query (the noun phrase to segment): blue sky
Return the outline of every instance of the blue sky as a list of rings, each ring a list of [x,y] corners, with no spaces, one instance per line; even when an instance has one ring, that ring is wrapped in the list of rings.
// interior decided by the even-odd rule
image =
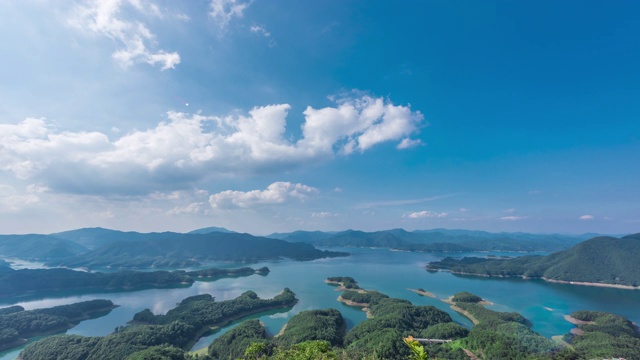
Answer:
[[[575,233],[594,232],[620,234],[640,231],[640,40],[639,4],[633,1],[600,2],[446,1],[324,1],[320,2],[216,0],[186,1],[134,0],[75,1],[29,0],[0,2],[0,143],[0,233],[45,233],[92,226],[141,231],[184,231],[214,225],[256,234],[297,230],[360,230],[452,228],[510,231]]]

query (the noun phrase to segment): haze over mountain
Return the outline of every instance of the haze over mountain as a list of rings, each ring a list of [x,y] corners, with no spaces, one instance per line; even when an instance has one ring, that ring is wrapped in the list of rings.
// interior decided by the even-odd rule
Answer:
[[[573,235],[514,233],[492,233],[483,231],[463,230],[458,229],[450,230],[446,229],[418,230],[410,232],[403,229],[392,229],[383,231],[369,232],[350,230],[339,232],[309,232],[299,231],[287,234],[283,233],[273,234],[268,236],[294,242],[306,242],[323,247],[343,246],[364,247],[379,247],[415,251],[487,251],[491,250],[504,251],[556,251],[570,247],[587,238],[587,235]]]

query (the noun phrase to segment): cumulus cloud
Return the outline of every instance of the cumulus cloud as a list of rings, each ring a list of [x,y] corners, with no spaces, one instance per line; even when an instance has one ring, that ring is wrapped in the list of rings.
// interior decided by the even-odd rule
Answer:
[[[29,118],[18,124],[0,124],[0,170],[12,172],[17,178],[33,180],[56,191],[84,194],[98,194],[107,193],[124,195],[143,194],[180,188],[192,187],[194,182],[213,176],[243,176],[307,165],[312,161],[330,158],[338,153],[347,154],[355,150],[363,152],[379,143],[399,140],[417,131],[423,116],[405,106],[397,106],[381,98],[366,97],[342,101],[336,106],[317,110],[309,107],[304,112],[303,136],[295,141],[285,136],[287,115],[291,107],[287,104],[271,105],[253,108],[247,115],[236,114],[225,117],[169,112],[165,121],[150,129],[130,132],[112,140],[104,133],[59,131],[41,118]]]
[[[146,63],[152,65],[160,65],[162,70],[172,69],[180,63],[180,55],[176,52],[169,52],[162,50],[152,50],[156,43],[155,36],[144,23],[140,21],[127,19],[123,14],[125,5],[129,5],[127,10],[131,9],[137,12],[158,17],[163,16],[158,6],[149,1],[137,0],[91,0],[77,6],[73,11],[73,16],[68,22],[73,26],[82,30],[106,36],[118,43],[122,47],[113,53],[112,57],[124,67],[128,67],[135,63]]]
[[[587,221],[589,220],[593,220],[595,216],[591,215],[586,214],[588,215],[583,215],[578,218],[581,220]]]
[[[501,220],[510,221],[515,221],[522,220],[528,218],[525,216],[505,216],[500,218]]]
[[[245,192],[228,190],[210,196],[209,201],[213,208],[227,209],[238,208],[251,208],[256,206],[282,204],[295,200],[299,201],[303,201],[315,195],[319,192],[316,188],[299,183],[283,182],[276,182],[271,184],[264,190],[254,190]]]
[[[448,214],[447,212],[436,212],[428,211],[424,210],[426,211],[415,212],[407,214],[406,217],[414,219],[425,218],[443,218],[449,215]]]
[[[377,144],[391,140],[400,140],[415,132],[424,119],[420,112],[413,112],[408,106],[397,106],[381,98],[373,98],[369,96],[363,96],[356,99],[347,98],[338,100],[338,106],[319,109],[308,107],[304,112],[306,119],[303,129],[304,139],[300,142],[304,147],[317,151],[330,152],[336,145],[342,153],[349,154],[355,151],[363,152]]]
[[[250,2],[245,2],[237,0],[212,0],[209,5],[210,10],[209,15],[215,22],[222,32],[226,31],[229,24],[233,18],[242,18],[245,10],[250,4]]]

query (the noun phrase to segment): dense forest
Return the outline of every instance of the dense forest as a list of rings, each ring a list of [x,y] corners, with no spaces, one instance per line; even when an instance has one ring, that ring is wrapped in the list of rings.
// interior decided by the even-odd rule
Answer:
[[[49,308],[25,311],[21,306],[13,306],[8,308],[0,309],[0,349],[7,348],[18,345],[26,338],[65,330],[78,322],[92,317],[98,315],[106,315],[110,310],[114,308],[114,304],[108,300],[92,300],[68,305],[57,306]]]
[[[571,344],[576,354],[576,359],[607,358],[617,358],[640,359],[640,333],[637,326],[624,317],[604,312],[588,311],[578,311],[571,314],[571,317],[585,323],[578,325],[577,331],[564,335],[564,340]]]
[[[202,265],[212,261],[254,262],[287,258],[304,261],[328,257],[348,256],[349,253],[319,250],[309,243],[294,243],[282,240],[232,232],[221,228],[216,231],[196,231],[189,233],[177,233],[173,232],[151,233],[125,232],[100,228],[87,228],[51,234],[0,235],[0,256],[42,262],[49,266],[56,267],[99,269],[103,268],[126,269],[167,268],[182,268]],[[0,262],[0,272],[4,266]]]
[[[164,352],[175,353],[178,349],[178,354],[184,357],[183,349],[188,349],[210,326],[222,326],[233,320],[270,309],[291,307],[298,301],[289,289],[285,288],[282,293],[272,299],[262,300],[253,291],[247,291],[236,299],[218,302],[209,295],[200,295],[184,299],[180,304],[165,315],[155,315],[148,310],[136,314],[131,325],[117,328],[112,334],[102,337],[88,337],[72,335],[62,335],[50,337],[28,345],[20,354],[21,360],[46,360],[50,359],[87,360],[125,359],[131,356],[142,358],[140,354],[160,353]]]
[[[465,360],[472,355],[482,359],[518,359],[569,360],[624,357],[631,359],[640,357],[640,336],[635,325],[625,318],[604,312],[581,311],[571,314],[578,326],[557,343],[531,330],[529,321],[516,312],[498,312],[485,307],[479,296],[466,292],[455,293],[448,301],[454,310],[473,319],[475,325],[470,330],[453,322],[449,314],[433,306],[417,306],[406,300],[394,298],[373,290],[360,289],[355,279],[349,278],[357,290],[343,289],[342,298],[351,300],[369,309],[369,318],[345,333],[346,323],[340,312],[335,309],[301,311],[290,319],[280,333],[272,336],[257,319],[244,321],[217,338],[205,350],[192,353],[186,351],[210,326],[220,326],[253,313],[275,308],[290,307],[296,303],[296,297],[288,288],[271,300],[261,300],[253,291],[247,291],[236,299],[218,302],[210,295],[203,294],[185,298],[173,309],[162,315],[156,315],[147,309],[135,315],[131,325],[117,328],[112,334],[102,337],[88,337],[73,335],[52,336],[29,345],[20,354],[21,360],[40,359],[90,359],[175,359],[184,360],[245,359],[299,360],[314,359],[359,359],[363,360],[408,359],[415,355],[407,344],[412,342],[431,358]],[[37,310],[43,315],[72,317],[86,314],[86,305]],[[30,312],[17,307],[1,309],[0,318],[16,316]],[[20,327],[0,331],[8,342],[24,329]],[[445,342],[418,344],[416,340],[435,339]],[[6,323],[19,323],[13,319]],[[349,277],[334,277],[343,280]]]
[[[510,259],[465,258],[459,259],[448,258],[427,264],[427,270],[438,270],[445,269],[456,273],[487,276],[521,276],[525,278],[542,278],[548,280],[595,283],[630,286],[636,287],[640,285],[640,264],[637,260],[640,256],[640,233],[619,238],[609,237],[596,237],[581,243],[569,249],[551,254],[547,256],[526,256]]]
[[[81,292],[92,291],[110,291],[125,290],[129,291],[137,289],[174,287],[191,285],[195,281],[209,281],[225,277],[249,276],[257,273],[263,275],[268,274],[269,269],[265,267],[255,270],[248,267],[233,269],[222,269],[214,268],[188,272],[179,270],[175,271],[155,271],[151,272],[135,271],[123,271],[108,273],[77,271],[63,268],[45,269],[26,269],[16,270],[10,269],[0,272],[0,298],[25,295],[50,294],[55,292],[72,290]]]

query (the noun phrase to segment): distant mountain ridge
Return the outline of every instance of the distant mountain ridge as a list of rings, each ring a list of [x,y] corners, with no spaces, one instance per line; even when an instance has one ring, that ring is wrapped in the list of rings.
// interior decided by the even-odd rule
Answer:
[[[289,234],[283,233],[272,234],[268,236],[293,242],[304,242],[323,247],[380,247],[400,250],[434,252],[439,251],[515,251],[530,252],[539,251],[550,252],[562,250],[574,245],[586,239],[584,235],[576,235],[513,233],[492,233],[483,231],[463,230],[456,229],[452,230],[440,229],[407,231],[403,229],[392,229],[380,231],[369,232],[350,230],[334,233],[316,231],[312,232],[297,231]]]
[[[561,251],[545,256],[527,256],[511,259],[496,259],[470,258],[457,259],[448,258],[428,264],[426,269],[431,270],[447,269],[455,273],[488,276],[520,276],[526,278],[540,278],[550,281],[577,282],[638,287],[640,283],[640,233],[628,235],[620,238],[604,236],[595,237],[576,245],[569,249]]]
[[[318,250],[313,245],[289,242],[233,232],[222,228],[208,228],[196,230],[190,233],[160,232],[150,233],[126,232],[97,227],[78,229],[46,235],[41,234],[19,235],[0,235],[0,257],[13,257],[28,260],[41,261],[50,266],[98,268],[172,268],[193,266],[212,261],[252,262],[288,258],[299,260],[310,260],[327,257],[345,256],[349,253]]]

